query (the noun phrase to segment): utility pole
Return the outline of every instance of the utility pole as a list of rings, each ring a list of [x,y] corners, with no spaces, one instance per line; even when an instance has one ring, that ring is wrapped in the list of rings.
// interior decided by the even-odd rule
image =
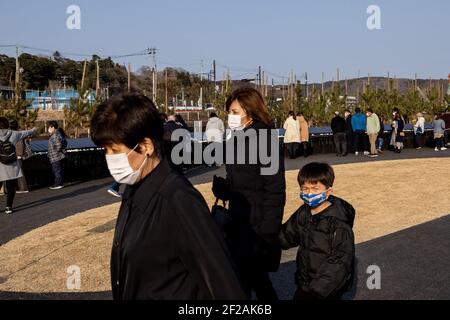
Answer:
[[[96,98],[98,98],[98,97],[100,86],[99,73],[99,71],[100,73],[99,68],[98,60],[94,61],[96,62]]]
[[[66,81],[68,77],[67,76],[63,76],[61,77],[63,81],[63,88],[65,92],[66,90]]]
[[[262,80],[261,76],[262,76],[261,70],[261,66],[259,66],[258,69],[258,80],[259,90],[261,93],[262,84]]]
[[[203,103],[203,66],[204,68],[203,60],[201,60],[200,63],[201,70],[200,73],[201,86],[200,87],[200,95],[198,103],[199,107],[202,107]]]
[[[16,56],[15,63],[16,61],[15,80],[15,103],[17,104],[19,100],[20,90],[19,85],[20,87],[20,66],[19,59],[20,51],[19,46],[16,46]]]
[[[213,60],[213,70],[214,86],[214,99],[216,99],[216,62],[217,61]]]
[[[168,112],[168,77],[167,66],[165,69],[165,111],[167,115]]]
[[[305,79],[306,91],[306,95],[307,101],[309,96],[308,80],[307,72],[305,72]]]
[[[157,94],[157,79],[156,60],[156,48],[148,48],[147,51],[150,56],[151,60],[152,83],[152,99],[155,104],[156,104]]]
[[[129,62],[128,67],[128,93],[130,93],[131,89],[131,65]]]
[[[321,93],[323,97],[324,95],[324,72],[322,72],[322,75],[321,80],[322,78],[322,82]]]

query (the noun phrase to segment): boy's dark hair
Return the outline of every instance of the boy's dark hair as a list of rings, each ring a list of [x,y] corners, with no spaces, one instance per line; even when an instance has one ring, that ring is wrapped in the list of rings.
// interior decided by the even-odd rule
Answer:
[[[329,164],[325,163],[316,162],[312,162],[302,167],[298,175],[298,182],[300,186],[304,185],[306,182],[315,183],[321,182],[327,188],[332,187],[334,182],[335,176],[333,168]]]
[[[48,126],[50,127],[54,127],[52,128],[58,129],[59,127],[58,123],[56,122],[58,121],[49,121]]]
[[[9,123],[8,119],[4,117],[0,117],[0,129],[8,129],[9,127]]]
[[[144,95],[136,94],[127,94],[109,100],[99,105],[93,116],[91,121],[92,139],[97,146],[104,146],[114,143],[123,144],[132,149],[146,138],[150,139],[154,146],[157,157],[162,157],[163,129],[163,122],[160,115],[152,101]]]
[[[361,111],[360,107],[356,107],[355,109],[355,113],[360,113]]]
[[[369,108],[368,107],[366,111],[370,113],[373,113],[373,109]]]
[[[209,118],[217,117],[217,114],[215,112],[211,112],[209,116]]]

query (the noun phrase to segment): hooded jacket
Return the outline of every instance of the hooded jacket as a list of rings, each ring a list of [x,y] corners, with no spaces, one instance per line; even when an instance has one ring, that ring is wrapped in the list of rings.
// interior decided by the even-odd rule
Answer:
[[[26,138],[35,135],[38,129],[34,129],[26,131],[17,131],[6,129],[0,129],[0,140],[3,141],[9,140],[14,146],[20,141]],[[17,161],[8,164],[4,164],[0,163],[0,181],[14,180],[23,176],[22,171]]]
[[[225,129],[223,121],[220,118],[216,117],[212,117],[207,122],[205,134],[208,142],[223,142],[223,140]]]
[[[353,115],[351,120],[353,131],[365,131],[366,129],[366,116],[359,112],[358,112]]]
[[[340,298],[352,284],[353,278],[355,247],[354,249],[354,235],[352,229],[355,216],[355,210],[347,201],[331,195],[327,200],[332,204],[319,214],[312,215],[310,207],[304,204],[283,225],[280,234],[280,242],[283,249],[287,249],[298,246],[296,262],[297,268],[295,278],[298,291],[311,298],[324,299],[331,299]]]

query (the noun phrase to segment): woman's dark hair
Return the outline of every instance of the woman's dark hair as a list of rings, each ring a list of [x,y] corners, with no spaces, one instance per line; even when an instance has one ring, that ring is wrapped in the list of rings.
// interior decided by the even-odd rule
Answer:
[[[211,112],[209,116],[209,118],[217,117],[217,114],[215,112]]]
[[[335,176],[333,168],[329,164],[325,163],[317,162],[312,162],[302,167],[298,175],[298,182],[300,186],[304,185],[307,182],[315,184],[319,182],[323,184],[327,188],[332,187],[334,182]]]
[[[52,128],[58,129],[59,127],[58,122],[56,121],[51,120],[53,121],[49,121],[48,126],[50,127],[54,127]]]
[[[62,129],[64,128],[59,128],[58,130],[60,134],[63,138],[66,138],[67,136],[64,130]]]
[[[367,108],[366,112],[373,113],[373,109],[371,108]]]
[[[9,123],[8,119],[4,117],[0,117],[0,129],[9,129]]]
[[[17,120],[13,119],[9,121],[9,128],[13,130],[17,130],[19,129],[19,125]]]
[[[127,94],[109,100],[99,105],[93,116],[91,121],[92,139],[97,146],[106,146],[114,143],[123,144],[132,149],[146,138],[151,139],[158,157],[162,157],[163,129],[163,122],[159,113],[152,101],[144,95],[136,94]]]
[[[238,101],[240,105],[246,112],[249,118],[262,122],[269,127],[273,128],[274,126],[273,122],[270,116],[261,93],[255,89],[250,87],[243,87],[245,88],[236,89],[226,101],[226,111],[228,112],[231,106],[234,101]]]
[[[188,128],[186,123],[183,118],[180,114],[176,114],[175,117],[176,122],[180,123],[183,127],[183,128],[187,129]]]

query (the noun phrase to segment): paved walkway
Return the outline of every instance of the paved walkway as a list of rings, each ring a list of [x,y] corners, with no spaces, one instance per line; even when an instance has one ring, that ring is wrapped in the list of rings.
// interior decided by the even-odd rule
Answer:
[[[358,271],[358,280],[352,299],[450,299],[450,227],[450,215],[439,219],[357,245]],[[86,210],[118,202],[118,199],[111,196],[105,191],[113,180],[109,178],[86,182],[70,184],[66,188],[54,191],[45,188],[17,196],[15,205],[17,211],[12,215],[0,214],[0,245],[9,241],[36,228]],[[344,158],[331,155],[313,155],[306,159],[302,158],[292,160],[286,159],[286,170],[297,170],[306,163],[312,161],[325,161],[333,165],[337,164],[417,158],[442,157],[450,157],[450,151],[435,152],[431,149],[419,150],[420,151],[407,149],[399,155],[388,151],[378,158],[350,155]],[[288,250],[283,255],[283,263],[278,273],[271,275],[280,297],[284,299],[290,299],[294,291],[293,276],[295,269],[295,250]],[[111,299],[110,292],[86,293],[65,293],[35,294],[0,292],[0,298],[19,299]],[[191,170],[187,175],[193,184],[210,182],[214,174],[225,176],[225,168],[221,167],[204,167]],[[367,290],[366,281],[369,276],[366,272],[368,265],[378,265],[381,270],[381,290]],[[0,210],[4,206],[4,195],[0,200]]]

